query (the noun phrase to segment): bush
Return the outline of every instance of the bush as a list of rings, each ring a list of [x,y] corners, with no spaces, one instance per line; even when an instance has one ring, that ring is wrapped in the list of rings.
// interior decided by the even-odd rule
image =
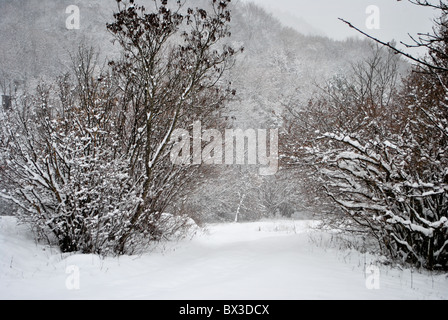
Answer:
[[[212,2],[211,14],[202,9],[188,9],[184,15],[168,8],[166,1],[160,1],[152,13],[137,5],[126,5],[119,2],[119,11],[114,15],[115,21],[107,26],[121,46],[123,54],[119,61],[110,61],[106,68],[98,66],[94,50],[82,48],[73,60],[73,74],[61,77],[52,85],[40,84],[34,95],[25,95],[16,99],[14,109],[1,117],[0,177],[7,187],[0,195],[20,207],[20,218],[32,224],[41,238],[55,238],[62,251],[107,254],[119,254],[132,253],[145,242],[158,241],[188,226],[183,216],[167,221],[164,211],[179,191],[186,187],[196,169],[194,165],[178,166],[170,161],[171,136],[179,123],[200,115],[205,123],[214,119],[214,112],[230,92],[219,80],[228,67],[236,51],[227,46],[218,51],[216,47],[218,42],[229,35],[230,12],[226,9],[229,1]]]

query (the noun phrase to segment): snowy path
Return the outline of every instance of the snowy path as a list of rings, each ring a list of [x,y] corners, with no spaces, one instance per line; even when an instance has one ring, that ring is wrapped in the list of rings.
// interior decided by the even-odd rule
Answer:
[[[318,244],[320,240],[310,241],[310,237],[321,240],[319,235],[309,229],[307,222],[277,221],[240,224],[221,224],[209,226],[207,234],[201,234],[192,240],[168,245],[162,250],[138,257],[128,257],[100,259],[92,255],[61,255],[54,249],[35,244],[22,228],[16,228],[13,218],[0,218],[0,299],[207,299],[237,300],[242,299],[394,299],[448,299],[448,277],[444,275],[433,276],[414,272],[412,276],[409,270],[401,271],[380,266],[380,290],[367,290],[365,276],[365,258],[368,264],[370,258],[352,251],[341,251]],[[66,274],[67,267],[72,265],[79,269],[79,290],[68,290],[66,285],[67,279],[71,280],[74,273]]]

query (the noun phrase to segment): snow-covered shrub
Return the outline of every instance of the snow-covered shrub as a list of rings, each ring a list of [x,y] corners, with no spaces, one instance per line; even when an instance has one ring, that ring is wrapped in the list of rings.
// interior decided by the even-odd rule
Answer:
[[[74,85],[66,75],[53,85],[40,84],[35,95],[24,96],[2,122],[2,160],[3,164],[2,177],[10,187],[2,193],[3,197],[19,206],[22,220],[31,222],[40,237],[46,238],[55,237],[62,251],[66,252],[73,251],[92,252],[106,254],[114,251],[115,239],[128,231],[129,216],[140,200],[128,174],[128,163],[126,158],[119,155],[119,138],[115,127],[119,120],[116,111],[117,106],[112,93],[113,87],[112,79],[106,74],[102,75],[101,83],[93,79],[94,74],[93,53],[85,51],[86,55],[82,56],[76,73],[78,84]],[[85,79],[81,79],[82,75],[90,76]]]
[[[364,64],[355,66],[351,75],[336,78],[329,82],[322,96],[311,103],[292,122],[296,124],[290,133],[301,143],[288,158],[293,163],[299,159],[309,172],[308,176],[337,206],[342,214],[335,210],[333,214],[323,218],[339,228],[358,234],[368,234],[377,240],[381,251],[393,259],[432,269],[437,268],[448,269],[448,158],[446,154],[448,147],[446,124],[447,115],[445,101],[447,90],[439,81],[441,74],[411,74],[409,83],[400,88],[397,55],[377,47],[373,56]],[[415,77],[432,78],[430,90],[422,90],[418,95],[415,88],[423,89],[421,81],[417,83]],[[431,90],[442,91],[443,100],[438,102]],[[420,102],[424,109],[417,107]],[[433,98],[427,99],[428,93]]]
[[[205,123],[214,119],[215,113],[231,91],[218,80],[229,67],[236,51],[228,46],[217,50],[217,43],[230,35],[228,28],[230,13],[227,8],[228,1],[212,2],[210,13],[202,9],[187,9],[185,15],[179,10],[170,10],[166,1],[160,1],[152,13],[137,5],[119,3],[119,11],[114,14],[115,21],[107,26],[122,49],[123,57],[101,68],[97,64],[93,50],[81,48],[77,57],[73,58],[73,75],[66,75],[51,85],[40,84],[35,94],[26,96],[16,101],[13,111],[1,118],[0,177],[7,187],[0,195],[20,207],[22,220],[31,222],[42,238],[55,238],[63,252],[80,251],[87,253],[114,254],[132,253],[146,241],[158,241],[191,225],[185,218],[167,219],[163,212],[182,189],[187,187],[197,168],[194,164],[181,166],[170,161],[171,137],[175,129],[200,118]]]

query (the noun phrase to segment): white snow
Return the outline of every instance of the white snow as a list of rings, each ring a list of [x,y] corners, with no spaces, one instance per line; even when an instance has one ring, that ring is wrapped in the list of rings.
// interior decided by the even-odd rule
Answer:
[[[311,221],[267,221],[252,223],[208,225],[206,232],[200,232],[196,237],[175,243],[166,243],[144,255],[102,259],[94,255],[62,254],[55,248],[35,243],[25,226],[16,226],[16,219],[9,217],[0,217],[0,299],[118,299],[197,300],[284,299],[288,300],[311,299],[448,299],[448,275],[399,269],[380,265],[379,290],[369,290],[366,285],[366,271],[375,258],[350,250],[341,250],[329,245],[330,238],[310,228]]]

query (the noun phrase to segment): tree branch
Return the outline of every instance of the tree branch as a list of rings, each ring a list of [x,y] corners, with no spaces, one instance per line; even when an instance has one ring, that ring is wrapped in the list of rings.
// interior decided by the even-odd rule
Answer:
[[[431,69],[436,70],[448,72],[448,68],[440,67],[429,63],[422,59],[417,58],[403,51],[398,49],[393,46],[388,42],[387,43],[380,40],[370,35],[356,27],[351,23],[341,18],[337,18],[341,21],[345,23],[351,28],[355,30],[370,39],[390,49],[397,54],[399,54],[417,63],[418,64],[425,66]]]

